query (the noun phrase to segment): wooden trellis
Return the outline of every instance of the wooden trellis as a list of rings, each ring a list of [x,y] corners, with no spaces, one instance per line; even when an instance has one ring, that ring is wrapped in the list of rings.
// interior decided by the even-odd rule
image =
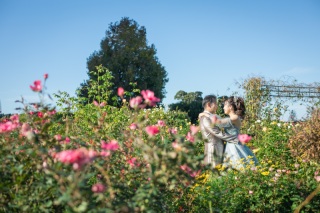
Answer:
[[[277,97],[298,98],[320,98],[320,85],[319,87],[311,86],[300,86],[284,85],[280,86],[276,85],[268,85],[264,84],[266,85],[261,85],[261,90],[266,92],[263,93],[268,96]]]

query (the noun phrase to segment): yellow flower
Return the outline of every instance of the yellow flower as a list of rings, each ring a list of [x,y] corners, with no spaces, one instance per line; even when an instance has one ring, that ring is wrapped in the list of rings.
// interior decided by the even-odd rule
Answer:
[[[269,172],[267,171],[263,172],[260,173],[265,176],[269,175]]]
[[[256,149],[251,150],[253,151],[253,153],[259,152],[257,151],[261,150],[258,148]]]
[[[272,163],[271,159],[270,161],[269,159],[268,163]]]

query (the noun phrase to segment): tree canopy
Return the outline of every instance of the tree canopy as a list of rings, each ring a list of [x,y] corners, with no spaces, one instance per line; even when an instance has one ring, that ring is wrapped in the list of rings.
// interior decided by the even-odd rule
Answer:
[[[202,102],[203,98],[202,97],[202,92],[197,91],[195,92],[190,92],[188,93],[184,91],[180,90],[181,91],[178,91],[174,97],[175,100],[181,100],[177,103],[174,103],[169,105],[169,109],[172,110],[180,110],[186,112],[187,112],[188,116],[189,116],[192,123],[196,123],[197,122],[199,113],[203,111]]]
[[[101,42],[101,49],[91,54],[87,61],[87,64],[89,80],[82,83],[79,89],[79,97],[88,97],[88,87],[91,87],[90,83],[93,80],[97,80],[97,76],[92,75],[90,71],[97,71],[97,66],[101,65],[107,68],[111,72],[113,77],[112,81],[113,85],[112,91],[116,94],[117,88],[121,87],[128,91],[136,90],[136,91],[149,89],[153,91],[156,97],[161,99],[165,98],[165,84],[168,82],[167,73],[164,67],[159,61],[156,55],[157,52],[154,44],[148,45],[146,34],[146,29],[142,26],[140,27],[137,22],[124,16],[120,22],[112,23],[110,24],[105,37]]]

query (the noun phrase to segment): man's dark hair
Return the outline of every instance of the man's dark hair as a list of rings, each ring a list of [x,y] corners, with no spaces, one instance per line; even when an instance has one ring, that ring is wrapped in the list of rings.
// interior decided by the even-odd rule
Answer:
[[[212,104],[210,103],[216,103],[217,101],[217,99],[215,95],[209,95],[205,96],[202,102],[202,105],[204,109],[206,105],[208,103]]]

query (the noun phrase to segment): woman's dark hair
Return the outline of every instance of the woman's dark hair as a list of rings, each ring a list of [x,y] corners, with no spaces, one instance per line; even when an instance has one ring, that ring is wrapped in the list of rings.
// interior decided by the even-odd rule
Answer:
[[[231,106],[232,106],[234,111],[235,111],[235,114],[239,116],[243,119],[245,115],[245,111],[246,111],[244,102],[243,98],[235,96],[229,96],[231,97],[227,98],[226,102]]]

